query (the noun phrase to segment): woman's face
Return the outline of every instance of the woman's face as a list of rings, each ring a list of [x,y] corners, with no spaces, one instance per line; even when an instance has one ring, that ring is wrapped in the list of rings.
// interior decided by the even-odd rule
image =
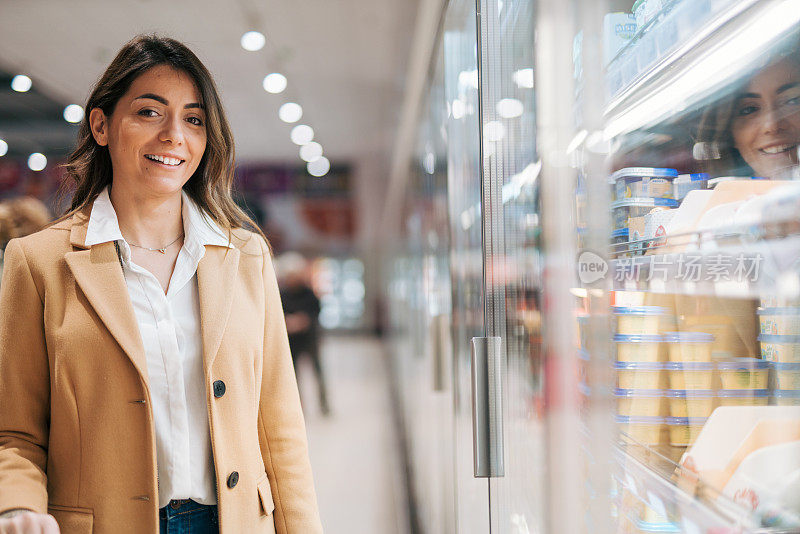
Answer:
[[[754,77],[741,95],[737,98],[732,126],[734,144],[747,164],[752,168],[758,177],[777,178],[783,170],[798,165],[798,144],[800,144],[800,65],[796,61],[784,59],[764,69]]]
[[[190,76],[167,65],[160,65],[146,71],[134,80],[126,94],[118,102],[109,118],[97,107],[90,112],[90,123],[95,140],[100,144],[108,146],[113,168],[113,184],[125,183],[125,188],[156,196],[172,194],[180,191],[199,166],[206,147],[205,114],[198,91]]]

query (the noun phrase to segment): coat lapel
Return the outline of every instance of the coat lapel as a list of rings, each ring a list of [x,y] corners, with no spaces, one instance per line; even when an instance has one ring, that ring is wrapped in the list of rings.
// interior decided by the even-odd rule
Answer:
[[[72,245],[79,250],[67,253],[65,259],[78,285],[97,314],[112,335],[132,361],[145,383],[147,383],[147,371],[145,354],[137,322],[114,243],[110,242],[95,245],[87,249],[84,244],[91,205],[85,210],[73,216],[73,226],[71,232]]]
[[[237,248],[231,248],[207,245],[205,249],[205,254],[198,264],[197,273],[200,306],[201,326],[201,331],[203,346],[203,357],[206,370],[210,370],[213,361],[219,349],[231,310],[234,294],[234,284],[238,271],[240,252]]]

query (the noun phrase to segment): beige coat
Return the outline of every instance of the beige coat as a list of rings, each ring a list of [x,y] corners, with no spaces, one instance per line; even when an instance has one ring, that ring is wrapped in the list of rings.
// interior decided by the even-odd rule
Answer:
[[[0,512],[19,507],[54,515],[63,534],[106,533],[113,534],[158,532],[158,500],[155,440],[144,349],[114,243],[84,246],[90,207],[75,216],[35,234],[8,243],[0,292]],[[205,377],[206,394],[217,483],[221,534],[321,532],[307,449],[306,435],[273,265],[265,241],[254,234],[237,229],[233,249],[209,245],[197,269]],[[227,390],[221,398],[214,398],[212,383],[223,379]],[[238,472],[238,483],[231,488],[227,482],[232,472]]]

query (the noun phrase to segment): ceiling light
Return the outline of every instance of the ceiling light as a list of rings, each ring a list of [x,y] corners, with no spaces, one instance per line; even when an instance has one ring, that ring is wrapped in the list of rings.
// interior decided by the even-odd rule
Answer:
[[[522,116],[524,109],[523,103],[519,100],[511,98],[505,98],[497,102],[496,107],[498,113],[501,117],[507,119]]]
[[[302,107],[298,104],[291,102],[282,105],[279,110],[279,116],[282,121],[289,123],[293,123],[298,121],[302,116]]]
[[[291,138],[292,142],[298,145],[305,145],[309,143],[313,140],[314,134],[314,130],[309,126],[301,124],[293,128],[291,132]]]
[[[496,142],[502,140],[505,136],[506,132],[506,128],[501,122],[497,121],[490,121],[484,125],[484,136],[486,140],[492,142]]]
[[[532,68],[526,68],[515,71],[513,74],[513,79],[517,86],[521,88],[527,88],[529,89],[534,87],[534,74]]]
[[[275,94],[280,93],[285,90],[287,83],[287,78],[283,75],[279,73],[275,72],[268,75],[264,78],[263,83],[263,87],[265,91]]]
[[[310,142],[300,148],[300,157],[305,161],[310,163],[318,159],[322,156],[323,152],[323,148],[319,143],[315,142]]]
[[[261,33],[256,31],[248,31],[242,35],[240,43],[243,48],[248,51],[257,51],[264,47],[266,40],[265,36]]]
[[[30,155],[28,159],[28,166],[31,170],[36,171],[40,171],[44,169],[47,164],[47,160],[45,156],[41,153],[36,152]]]
[[[84,111],[82,107],[78,105],[74,104],[70,104],[64,108],[63,115],[64,119],[68,122],[73,123],[78,123],[82,120],[84,115]]]
[[[28,76],[24,75],[16,75],[11,82],[11,87],[14,91],[21,92],[27,92],[32,86],[32,80]]]
[[[4,140],[0,139],[0,157],[4,156],[8,151],[8,145]]]
[[[312,176],[319,177],[326,175],[330,169],[330,163],[328,159],[324,157],[320,157],[314,161],[307,164],[307,170]]]

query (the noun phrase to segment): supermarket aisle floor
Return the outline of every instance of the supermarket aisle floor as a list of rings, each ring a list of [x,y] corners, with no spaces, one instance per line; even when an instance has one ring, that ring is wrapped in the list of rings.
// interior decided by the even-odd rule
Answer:
[[[310,363],[304,359],[298,363],[298,374],[308,430],[311,462],[314,473],[323,527],[326,534],[406,534],[407,521],[397,438],[392,419],[388,373],[383,359],[385,355],[377,338],[359,337],[328,337],[322,343],[322,364],[326,376],[331,412],[328,417],[323,417],[319,407],[316,385]]]

